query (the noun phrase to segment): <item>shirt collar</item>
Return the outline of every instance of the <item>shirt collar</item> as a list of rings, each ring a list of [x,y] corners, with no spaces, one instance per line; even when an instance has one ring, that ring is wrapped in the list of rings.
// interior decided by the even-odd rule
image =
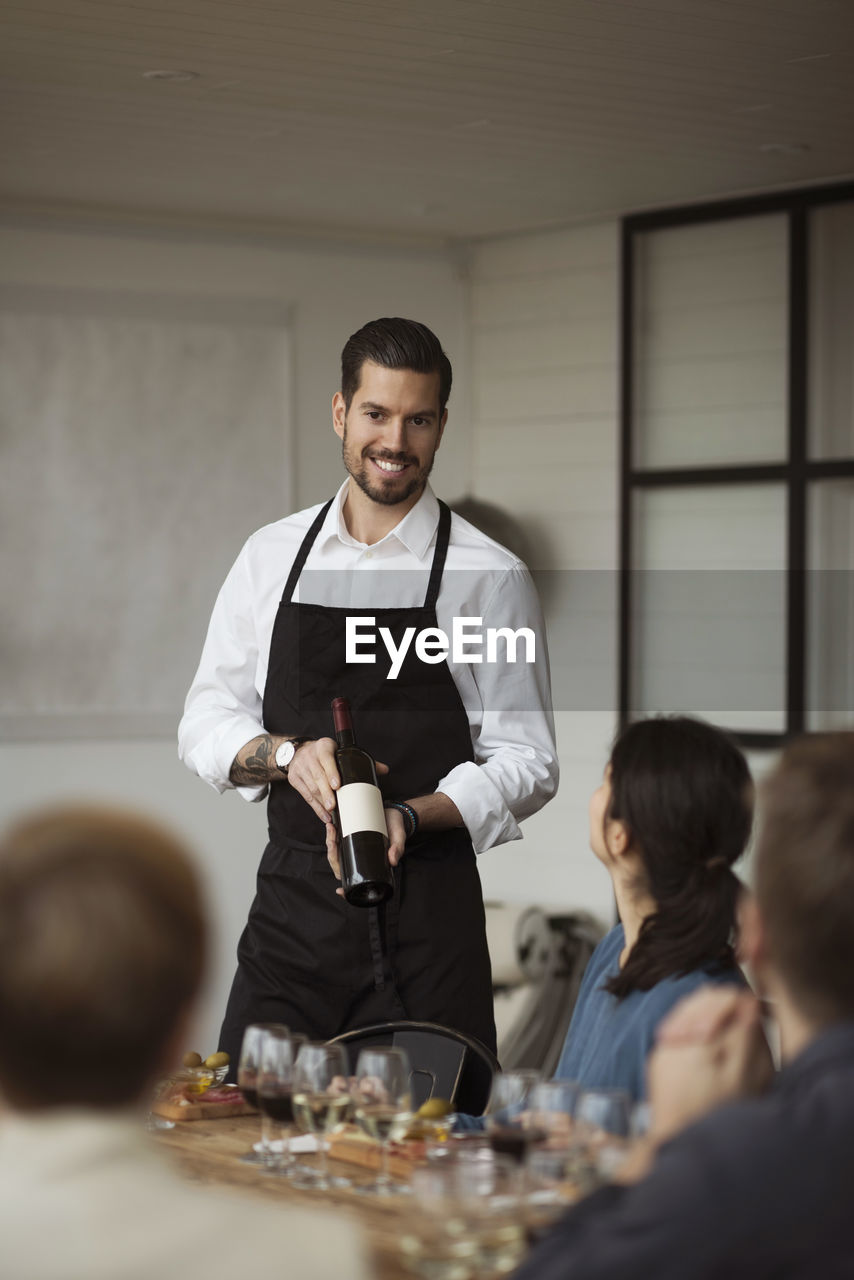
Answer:
[[[376,545],[381,545],[394,538],[419,559],[425,559],[434,540],[439,520],[439,503],[428,482],[418,501],[390,532]],[[317,540],[318,547],[336,537],[344,546],[361,548],[365,545],[352,538],[347,529],[343,518],[342,507],[347,493],[349,477],[337,491],[319,532]]]

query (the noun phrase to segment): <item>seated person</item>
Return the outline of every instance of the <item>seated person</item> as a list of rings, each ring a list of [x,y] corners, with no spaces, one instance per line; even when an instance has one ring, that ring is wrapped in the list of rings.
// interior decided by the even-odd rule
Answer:
[[[366,1275],[359,1239],[346,1222],[189,1184],[172,1169],[142,1127],[152,1083],[173,1062],[183,1042],[187,1016],[202,974],[206,932],[198,881],[184,850],[170,835],[144,820],[108,810],[63,807],[23,821],[0,841],[0,1271],[4,1280],[129,1280],[144,1276],[165,1280],[185,1280],[190,1274],[225,1280],[244,1274],[258,1280],[296,1276],[320,1280]]]
[[[686,995],[706,982],[745,985],[732,948],[740,883],[731,868],[745,849],[752,825],[752,783],[744,755],[726,735],[710,725],[684,717],[650,719],[629,725],[617,738],[602,782],[590,800],[590,845],[611,876],[620,922],[597,946],[586,969],[555,1077],[576,1080],[585,1088],[622,1088],[635,1102],[645,1097],[645,1064],[659,1021]]]
[[[816,1280],[841,1280],[852,1276],[851,1190],[854,1185],[854,733],[837,733],[803,738],[789,745],[761,792],[761,829],[756,858],[756,895],[742,904],[741,948],[760,993],[772,1001],[779,1027],[783,1068],[775,1080],[761,1026],[757,1000],[746,991],[715,989],[695,993],[663,1023],[649,1065],[652,1128],[646,1148],[624,1176],[624,1185],[602,1188],[569,1212],[539,1245],[517,1273],[517,1280],[621,1280],[628,1276],[649,1276],[661,1280]]]

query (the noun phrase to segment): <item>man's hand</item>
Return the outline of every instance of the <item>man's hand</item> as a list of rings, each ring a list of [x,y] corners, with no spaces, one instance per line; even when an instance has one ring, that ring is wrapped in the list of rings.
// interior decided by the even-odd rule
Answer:
[[[389,861],[392,866],[398,865],[405,851],[406,834],[403,816],[397,809],[385,808],[385,814],[390,844],[388,852]],[[327,857],[330,865],[337,879],[341,880],[340,860],[336,828],[331,819],[327,821],[326,834]],[[337,892],[339,896],[343,896],[343,889],[339,888]]]
[[[761,1024],[759,1003],[752,994],[734,987],[711,986],[703,989],[684,999],[659,1026],[655,1046],[650,1055],[647,1068],[652,1117],[651,1137],[656,1146],[722,1103],[764,1091],[773,1076],[773,1063]]]
[[[335,803],[334,791],[341,785],[335,757],[336,743],[331,737],[307,741],[298,747],[288,768],[287,781],[306,801],[323,823],[329,823]]]

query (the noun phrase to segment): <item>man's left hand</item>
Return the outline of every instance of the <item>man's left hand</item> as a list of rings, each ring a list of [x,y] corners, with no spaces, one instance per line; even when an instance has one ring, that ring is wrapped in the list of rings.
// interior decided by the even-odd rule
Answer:
[[[389,841],[388,857],[391,866],[397,866],[405,852],[406,830],[403,816],[399,810],[386,808],[385,812]],[[326,844],[328,861],[337,879],[341,880],[340,855],[335,824],[329,821],[326,825]],[[339,887],[336,891],[339,896],[343,896],[343,889]]]
[[[773,1063],[761,1023],[759,1003],[751,993],[732,987],[705,987],[679,1003],[661,1025],[647,1066],[652,1118],[651,1138],[658,1145],[720,1104],[764,1091],[773,1076]]]

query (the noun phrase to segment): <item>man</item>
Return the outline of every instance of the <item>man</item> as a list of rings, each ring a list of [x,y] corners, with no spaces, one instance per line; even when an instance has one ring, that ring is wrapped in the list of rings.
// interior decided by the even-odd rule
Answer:
[[[202,974],[206,930],[197,880],[185,852],[170,835],[146,821],[107,810],[66,807],[25,819],[0,842],[0,1272],[5,1280],[140,1280],[183,1280],[190,1274],[225,1280],[241,1275],[275,1280],[287,1274],[321,1280],[366,1274],[360,1243],[350,1228],[333,1217],[278,1207],[183,1181],[155,1148],[142,1124],[154,1079],[173,1064],[182,1046],[188,1013]]]
[[[764,789],[764,820],[756,856],[756,897],[744,906],[742,949],[760,992],[772,1002],[780,1033],[783,1067],[775,1081],[761,1026],[759,1004],[751,994],[721,988],[697,992],[672,1012],[648,1061],[653,1120],[650,1144],[624,1176],[628,1185],[603,1188],[566,1216],[518,1272],[519,1280],[607,1280],[638,1275],[667,1280],[773,1280],[837,1280],[854,1275],[854,1234],[850,1223],[854,1172],[854,733],[840,733],[801,739],[788,747]]]
[[[219,791],[234,785],[252,800],[268,794],[270,840],[260,865],[257,895],[238,949],[238,966],[220,1042],[233,1055],[249,1021],[278,1020],[313,1037],[328,1038],[349,1028],[403,1017],[441,1022],[495,1046],[489,962],[476,853],[520,836],[518,822],[541,807],[557,788],[557,770],[542,620],[530,577],[520,561],[438,502],[427,482],[446,424],[452,369],[434,333],[415,321],[381,318],[352,335],[342,353],[342,382],[331,407],[348,477],[331,501],[273,524],[250,538],[221,590],[178,735],[181,759]],[[358,743],[376,759],[385,796],[405,808],[386,808],[391,864],[396,867],[394,897],[381,908],[352,908],[337,894],[333,870],[336,854],[330,826],[337,784],[330,702],[336,695],[350,698]],[[462,618],[503,633],[508,646],[500,662],[484,647],[455,645],[444,658],[440,635],[453,636]]]

